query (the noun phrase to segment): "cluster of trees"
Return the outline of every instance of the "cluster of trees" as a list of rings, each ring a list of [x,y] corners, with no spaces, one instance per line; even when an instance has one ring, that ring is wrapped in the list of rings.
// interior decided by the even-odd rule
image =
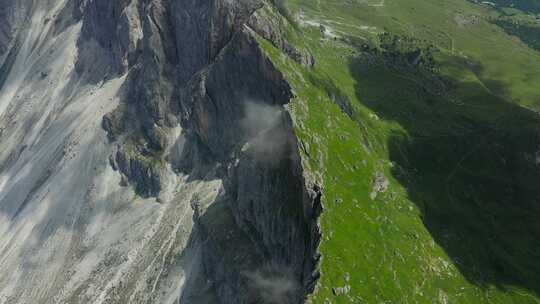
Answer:
[[[385,58],[395,65],[403,65],[416,68],[421,68],[430,71],[435,71],[437,67],[434,55],[437,49],[434,45],[418,39],[411,37],[393,34],[386,32],[379,34],[379,50]]]

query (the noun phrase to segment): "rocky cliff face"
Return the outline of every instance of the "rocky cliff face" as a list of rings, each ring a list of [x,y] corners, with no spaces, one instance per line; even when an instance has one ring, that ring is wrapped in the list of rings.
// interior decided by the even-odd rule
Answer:
[[[318,217],[321,210],[319,188],[306,180],[287,104],[294,94],[285,79],[259,46],[259,39],[266,39],[297,61],[309,66],[314,62],[308,52],[294,49],[282,33],[283,20],[269,1],[182,0],[78,0],[20,1],[0,0],[0,26],[0,212],[0,269],[9,275],[0,277],[0,303],[301,303],[313,289],[317,276]]]

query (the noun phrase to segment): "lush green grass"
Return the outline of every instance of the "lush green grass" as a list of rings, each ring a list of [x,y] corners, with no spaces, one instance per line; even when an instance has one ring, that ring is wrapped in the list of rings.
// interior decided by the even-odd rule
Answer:
[[[538,303],[540,226],[535,219],[540,215],[537,185],[540,179],[535,163],[535,153],[540,142],[540,122],[538,115],[519,106],[537,107],[540,92],[540,54],[487,20],[498,13],[462,0],[435,0],[385,1],[383,6],[373,6],[381,1],[344,1],[291,0],[288,4],[292,13],[303,14],[302,43],[311,49],[317,62],[314,68],[300,67],[267,43],[265,48],[289,79],[298,97],[290,104],[298,135],[307,151],[304,156],[308,170],[320,174],[323,185],[325,208],[321,222],[324,234],[321,246],[322,260],[320,286],[310,300],[314,303],[429,303]],[[381,46],[378,35],[383,29],[394,34],[417,38],[419,44],[434,45],[441,50],[434,55],[439,67],[433,70],[410,66],[397,66],[386,59],[383,51],[376,51],[363,45]],[[382,174],[389,180],[389,189],[373,198],[372,194],[375,177]],[[307,26],[306,20],[320,22],[345,40],[322,34],[318,26]],[[332,288],[352,286],[347,295],[334,295]],[[475,21],[465,24],[456,21],[457,14]]]
[[[537,88],[540,81],[540,53],[530,48],[519,40],[510,36],[501,28],[491,23],[491,18],[498,16],[498,12],[482,6],[475,5],[463,0],[438,0],[384,1],[384,6],[372,6],[383,1],[376,0],[358,1],[331,0],[327,1],[307,0],[290,0],[290,6],[297,10],[303,10],[308,18],[317,20],[347,35],[359,36],[371,39],[370,32],[387,30],[394,33],[403,34],[432,42],[438,46],[464,58],[468,58],[480,63],[483,69],[477,71],[478,76],[487,85],[498,93],[503,94],[520,104],[533,107],[540,106],[540,95]],[[465,18],[467,22],[458,22],[461,17]],[[365,2],[373,4],[366,6]]]

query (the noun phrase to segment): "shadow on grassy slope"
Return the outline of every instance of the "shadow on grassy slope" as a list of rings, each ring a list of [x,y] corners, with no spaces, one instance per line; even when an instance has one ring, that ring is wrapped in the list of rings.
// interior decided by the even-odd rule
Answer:
[[[540,194],[540,118],[537,114],[505,101],[490,92],[479,82],[460,82],[456,80],[445,80],[451,88],[444,94],[432,93],[429,83],[417,77],[416,73],[400,73],[389,70],[381,65],[367,65],[364,60],[357,58],[350,61],[350,69],[357,82],[356,91],[359,100],[374,111],[383,119],[398,122],[407,132],[393,134],[388,143],[389,156],[395,165],[393,175],[408,191],[409,197],[422,211],[423,221],[433,238],[447,253],[464,276],[473,283],[482,286],[494,285],[502,289],[512,286],[525,288],[540,294]]]

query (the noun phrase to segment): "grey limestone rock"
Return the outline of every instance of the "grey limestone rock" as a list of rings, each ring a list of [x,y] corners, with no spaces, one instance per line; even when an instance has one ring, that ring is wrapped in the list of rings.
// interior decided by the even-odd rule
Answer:
[[[321,189],[306,180],[291,116],[285,106],[294,95],[287,81],[258,43],[264,38],[307,67],[313,64],[309,53],[294,48],[283,35],[284,20],[267,0],[68,0],[64,1],[0,0],[0,99],[4,73],[12,84],[22,78],[22,89],[28,84],[33,90],[15,103],[8,118],[21,116],[29,131],[44,125],[35,137],[42,141],[0,152],[0,165],[20,175],[17,167],[39,147],[47,148],[33,169],[43,178],[34,184],[33,176],[19,177],[33,185],[13,213],[16,218],[37,208],[40,191],[52,186],[51,204],[61,211],[49,215],[44,230],[62,241],[50,242],[69,255],[54,285],[43,285],[43,303],[79,303],[165,303],[165,297],[184,303],[303,303],[306,295],[313,291],[317,277]],[[34,36],[47,38],[35,43],[37,49],[21,55],[19,49],[27,34],[25,30],[26,18],[32,18]],[[10,74],[12,65],[24,71],[16,56],[26,56],[43,65],[36,65],[35,78]],[[53,84],[59,86],[43,97],[43,107],[27,112],[14,110]],[[14,299],[34,300],[31,292],[21,284],[10,297]],[[58,226],[65,221],[72,234],[61,239]],[[40,124],[40,115],[47,112],[47,103],[54,104],[54,113]],[[46,32],[35,30],[43,13]],[[5,133],[16,138],[19,129],[12,127]],[[69,174],[58,183],[60,172],[69,168]],[[10,197],[24,196],[11,189]],[[75,282],[75,271],[85,281]],[[72,61],[57,59],[68,54]],[[29,269],[28,277],[39,278]],[[138,205],[130,205],[129,194]],[[85,260],[84,269],[75,268]],[[9,204],[19,204],[19,200],[12,199]]]

